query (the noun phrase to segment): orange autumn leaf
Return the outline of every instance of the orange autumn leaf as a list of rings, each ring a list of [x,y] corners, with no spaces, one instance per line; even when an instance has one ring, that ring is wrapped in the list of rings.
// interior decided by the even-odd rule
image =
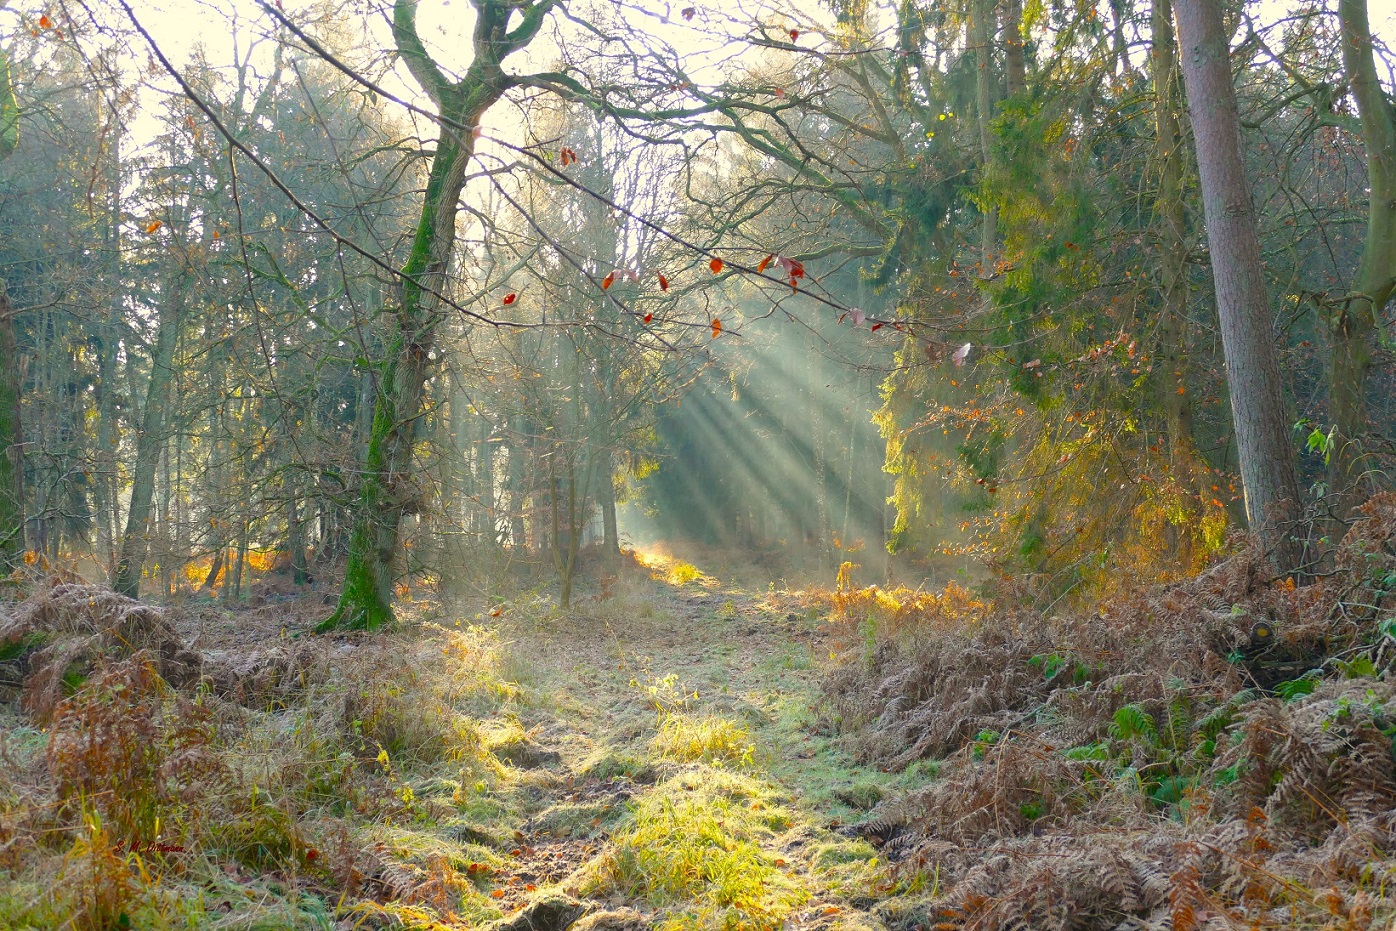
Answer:
[[[609,288],[614,282],[615,278],[615,273],[611,272],[603,279],[602,284],[603,291]]]
[[[720,336],[722,329],[722,325],[720,320],[715,318],[712,322],[711,326],[712,334],[711,334],[714,339]]]
[[[658,281],[662,291],[667,291],[669,287],[669,282],[666,276],[661,273],[658,276]]]
[[[757,269],[758,273],[763,273],[775,258],[774,254],[768,254],[758,265]]]
[[[502,889],[494,889],[490,894],[491,898],[499,899],[503,898],[505,893]]]
[[[53,27],[53,23],[46,14],[41,14],[39,21],[39,25],[43,28],[47,29]]]
[[[511,292],[505,296],[502,303],[506,306],[513,304],[517,298],[517,294]]]
[[[652,322],[653,318],[653,312],[646,312],[643,318],[643,322],[647,324]]]
[[[714,257],[708,265],[713,273],[720,273],[724,267],[724,263],[722,259]]]
[[[163,226],[163,222],[158,219],[152,221],[146,226],[145,230],[148,234],[152,234],[158,231]]]

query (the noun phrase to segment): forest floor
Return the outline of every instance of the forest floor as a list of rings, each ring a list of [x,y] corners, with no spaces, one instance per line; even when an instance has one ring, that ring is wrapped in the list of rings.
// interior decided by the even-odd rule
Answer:
[[[1396,924],[1396,502],[1375,499],[1316,584],[1275,577],[1244,547],[1196,577],[1121,589],[1085,607],[1044,615],[1018,592],[854,588],[843,572],[833,590],[756,584],[752,565],[712,565],[713,576],[672,558],[636,560],[563,611],[529,583],[444,603],[404,599],[398,628],[374,634],[310,635],[327,606],[319,596],[232,612],[208,603],[153,607],[74,580],[50,579],[0,611],[0,929],[477,929],[496,931],[870,931],[1383,929]]]
[[[846,830],[891,790],[925,781],[915,769],[895,775],[855,763],[820,715],[819,668],[834,654],[826,600],[782,591],[751,594],[680,564],[680,573],[631,569],[625,581],[561,613],[544,599],[480,604],[472,619],[426,604],[393,635],[301,636],[321,609],[306,603],[231,613],[209,606],[159,611],[91,587],[67,583],[22,604],[1,632],[12,699],[0,732],[0,927],[300,927],[533,928],[881,928],[899,886],[876,849]],[[179,664],[199,665],[198,686]],[[141,674],[141,663],[179,688]]]

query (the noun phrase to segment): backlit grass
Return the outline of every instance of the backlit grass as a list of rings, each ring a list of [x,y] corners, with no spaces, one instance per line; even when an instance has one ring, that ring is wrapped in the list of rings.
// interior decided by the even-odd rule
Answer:
[[[615,880],[630,895],[668,912],[661,928],[777,929],[808,897],[806,891],[782,869],[783,862],[761,848],[792,823],[790,812],[774,801],[770,789],[758,780],[699,764],[658,786],[639,801],[629,822],[616,833]]]
[[[682,763],[699,762],[747,767],[754,763],[755,748],[746,727],[723,717],[709,715],[697,716],[679,713],[671,713],[664,716],[654,742],[654,749],[663,758]]]

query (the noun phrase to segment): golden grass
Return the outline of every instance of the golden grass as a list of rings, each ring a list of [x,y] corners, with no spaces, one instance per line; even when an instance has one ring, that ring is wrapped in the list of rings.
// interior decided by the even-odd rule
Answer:
[[[713,715],[693,715],[681,713],[664,714],[653,742],[654,751],[664,759],[682,763],[700,762],[749,768],[755,761],[755,746],[746,727],[729,719]]]

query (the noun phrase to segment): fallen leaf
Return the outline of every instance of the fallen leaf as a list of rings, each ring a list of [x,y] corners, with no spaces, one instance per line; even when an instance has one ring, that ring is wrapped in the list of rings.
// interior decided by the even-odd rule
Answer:
[[[498,899],[503,898],[505,894],[503,889],[494,889],[490,894],[491,898]]]

